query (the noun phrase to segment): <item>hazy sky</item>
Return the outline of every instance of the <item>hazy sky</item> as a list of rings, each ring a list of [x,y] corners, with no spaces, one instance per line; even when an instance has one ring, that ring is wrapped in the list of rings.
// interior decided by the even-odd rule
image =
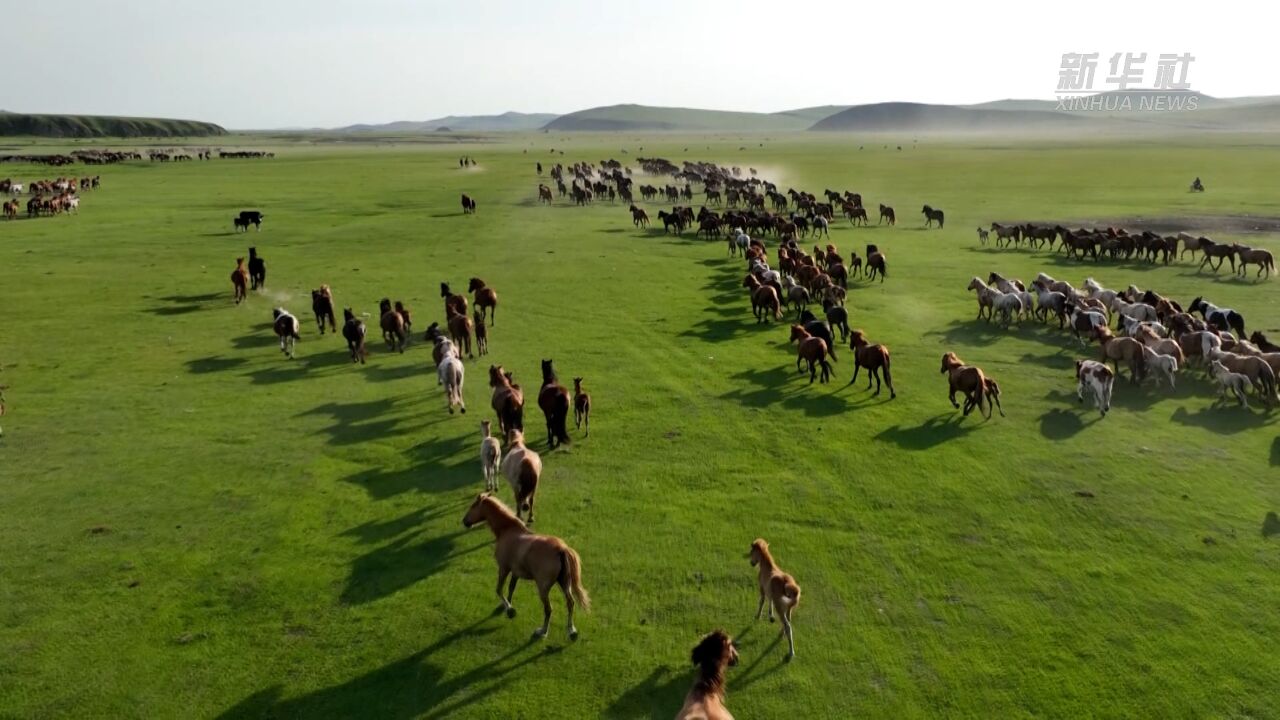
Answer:
[[[0,108],[12,111],[159,116],[209,120],[234,128],[338,125],[507,111],[562,112],[625,102],[738,110],[774,111],[814,105],[903,100],[966,104],[1008,97],[1053,98],[1063,52],[1100,52],[1096,87],[1103,90],[1113,52],[1147,53],[1147,86],[1153,81],[1156,54],[1191,52],[1196,58],[1186,77],[1194,89],[1216,96],[1280,94],[1273,51],[1274,15],[1256,2],[955,2],[807,2],[800,0],[711,2],[660,0],[572,2],[552,0],[350,0],[59,0],[41,23],[19,18],[5,32],[5,56],[13,60],[0,85]]]

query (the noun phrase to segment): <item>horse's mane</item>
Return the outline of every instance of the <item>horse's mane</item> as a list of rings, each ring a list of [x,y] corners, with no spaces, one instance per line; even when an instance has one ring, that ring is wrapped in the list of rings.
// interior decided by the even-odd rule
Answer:
[[[695,682],[694,689],[710,695],[723,695],[725,682],[724,669],[730,658],[731,641],[723,631],[717,630],[706,636],[691,652],[691,661],[699,667],[699,676]]]

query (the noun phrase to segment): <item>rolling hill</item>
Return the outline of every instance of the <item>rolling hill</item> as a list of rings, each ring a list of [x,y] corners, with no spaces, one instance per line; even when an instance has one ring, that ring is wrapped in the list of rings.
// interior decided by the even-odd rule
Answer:
[[[63,138],[215,136],[228,133],[222,126],[207,122],[172,119],[84,115],[30,114],[3,112],[0,116],[0,136],[29,136]]]
[[[566,132],[585,131],[601,131],[746,132],[804,130],[815,122],[815,117],[821,117],[822,108],[809,108],[779,113],[759,113],[647,106],[632,104],[624,104],[586,109],[561,116],[546,124],[545,130]]]
[[[859,132],[922,132],[935,133],[1008,132],[1012,131],[1041,132],[1082,131],[1092,129],[1109,121],[1079,116],[1074,114],[1033,110],[998,110],[899,102],[855,106],[816,122],[810,129],[816,131]]]
[[[449,116],[423,121],[400,121],[382,124],[358,124],[340,128],[338,132],[429,132],[442,130],[480,132],[526,131],[539,129],[559,116],[548,113],[529,113],[507,112],[499,115]]]

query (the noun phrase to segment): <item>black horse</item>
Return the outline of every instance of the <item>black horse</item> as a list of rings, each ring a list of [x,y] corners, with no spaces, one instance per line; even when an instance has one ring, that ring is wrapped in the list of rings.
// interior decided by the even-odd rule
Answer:
[[[935,221],[940,229],[944,227],[944,214],[942,210],[938,209],[934,209],[927,205],[923,205],[922,212],[926,218],[926,227],[930,227]]]
[[[569,392],[563,385],[559,384],[551,360],[542,360],[541,364],[543,379],[543,383],[538,396],[538,403],[546,418],[548,437],[548,446],[553,449],[559,444],[571,442],[567,430],[567,420],[572,404]]]
[[[347,342],[353,364],[357,361],[364,365],[367,354],[365,347],[366,328],[364,323],[355,316],[351,308],[344,308],[344,326],[342,330],[343,335]]]
[[[264,260],[258,255],[255,247],[249,247],[249,254],[248,269],[251,280],[251,289],[257,290],[265,288],[266,269]]]

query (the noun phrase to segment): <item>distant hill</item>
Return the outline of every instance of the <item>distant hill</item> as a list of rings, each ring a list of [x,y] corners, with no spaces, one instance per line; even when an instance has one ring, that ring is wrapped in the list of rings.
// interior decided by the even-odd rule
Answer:
[[[359,124],[340,128],[338,132],[416,132],[451,131],[489,132],[537,130],[558,117],[556,114],[507,112],[499,115],[449,116],[423,121],[401,121],[383,124]]]
[[[901,102],[890,102],[877,104],[854,106],[819,121],[810,128],[815,131],[868,132],[909,132],[952,133],[1029,131],[1036,132],[1077,131],[1105,121],[1067,113],[1059,113],[1034,110],[987,110],[945,105],[935,105]]]
[[[625,104],[587,109],[561,116],[546,124],[545,130],[566,132],[583,131],[607,131],[740,132],[802,130],[813,124],[816,116],[821,118],[822,108],[809,108],[779,113],[758,113],[647,106],[632,104]]]
[[[0,112],[0,136],[31,136],[61,138],[133,137],[167,137],[224,135],[227,131],[219,125],[206,122],[170,119],[79,115],[31,114]]]

